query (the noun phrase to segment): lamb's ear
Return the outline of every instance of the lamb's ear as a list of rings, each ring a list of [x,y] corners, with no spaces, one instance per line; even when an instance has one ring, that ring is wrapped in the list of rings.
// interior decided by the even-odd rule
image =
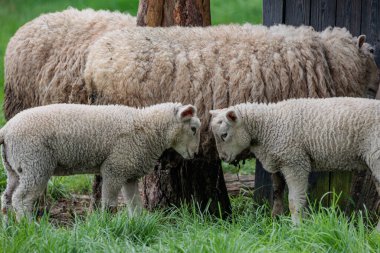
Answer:
[[[233,109],[229,110],[226,113],[226,117],[229,122],[234,124],[238,122],[238,116],[235,110]]]
[[[358,37],[357,44],[358,48],[360,49],[362,47],[366,40],[366,36],[365,35],[361,35]]]
[[[196,108],[192,105],[188,104],[190,105],[182,106],[180,107],[178,112],[177,114],[178,118],[182,121],[186,121],[189,120],[196,115]]]

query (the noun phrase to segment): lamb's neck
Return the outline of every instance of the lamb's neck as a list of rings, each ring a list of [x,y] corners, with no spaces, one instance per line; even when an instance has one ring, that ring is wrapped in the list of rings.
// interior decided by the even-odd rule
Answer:
[[[270,106],[263,104],[253,104],[246,106],[240,106],[239,109],[243,119],[243,123],[245,126],[248,132],[251,136],[251,141],[252,145],[257,145],[264,142],[271,134],[271,128],[269,127],[271,118],[269,114],[271,111]]]
[[[168,115],[162,113],[157,116],[157,112],[138,112],[135,118],[134,122],[136,131],[141,131],[141,138],[145,139],[141,141],[147,144],[147,152],[151,153],[155,157],[160,157],[163,152],[170,147],[170,140],[169,135],[172,119],[168,117],[164,117]]]

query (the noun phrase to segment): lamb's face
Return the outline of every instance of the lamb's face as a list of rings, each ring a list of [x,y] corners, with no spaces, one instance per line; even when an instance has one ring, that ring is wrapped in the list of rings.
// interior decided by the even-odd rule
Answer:
[[[240,154],[244,150],[250,146],[250,136],[243,124],[242,119],[239,113],[234,109],[223,109],[221,110],[216,110],[210,111],[213,117],[211,123],[211,127],[215,138],[216,144],[220,159],[224,161],[229,162],[235,160],[236,156]]]
[[[175,136],[173,139],[171,147],[183,157],[186,159],[192,159],[196,153],[198,153],[199,148],[200,136],[200,128],[201,124],[199,119],[196,115],[196,108],[190,104],[185,106],[180,106],[177,111],[176,114],[177,123],[175,131]]]

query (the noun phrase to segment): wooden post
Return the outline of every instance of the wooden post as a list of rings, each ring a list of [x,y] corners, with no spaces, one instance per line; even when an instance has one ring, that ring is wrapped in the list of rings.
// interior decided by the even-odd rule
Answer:
[[[378,67],[380,62],[380,4],[378,0],[359,0],[355,1],[349,0],[285,0],[281,1],[273,0],[264,0],[263,5],[263,17],[264,25],[268,26],[281,23],[298,26],[302,24],[313,26],[316,30],[320,31],[329,26],[336,26],[345,27],[355,36],[362,34],[367,35],[367,41],[377,48],[375,57]],[[313,200],[319,200],[325,192],[334,191],[338,193],[343,192],[339,203],[344,210],[349,211],[356,209],[362,209],[364,204],[371,210],[379,210],[380,204],[376,189],[369,171],[358,173],[341,172],[327,173],[312,173],[309,180],[310,190],[310,198]],[[257,190],[255,199],[260,200],[266,199],[271,201],[273,197],[273,190],[270,186],[270,177],[258,163],[256,171],[256,177],[255,182],[257,186],[267,188],[264,190]],[[376,91],[378,87],[369,87],[372,89],[368,91],[368,97],[374,98],[377,92],[380,99],[380,90]],[[325,196],[323,204],[331,204],[331,196]]]

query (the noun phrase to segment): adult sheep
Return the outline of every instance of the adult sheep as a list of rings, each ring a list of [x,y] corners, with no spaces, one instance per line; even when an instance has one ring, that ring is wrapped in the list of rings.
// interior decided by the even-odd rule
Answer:
[[[42,15],[21,27],[11,39],[8,44],[5,55],[5,93],[4,110],[6,119],[10,119],[18,112],[31,107],[53,103],[70,102],[70,94],[75,93],[83,86],[83,71],[85,66],[88,47],[106,32],[122,28],[136,25],[136,18],[127,14],[105,11],[95,11],[91,9],[79,10],[70,8],[64,11]]]
[[[380,195],[380,101],[360,98],[331,98],[327,99],[296,99],[280,102],[276,104],[239,104],[226,109],[211,111],[213,118],[211,125],[215,138],[220,158],[228,162],[234,160],[236,156],[248,147],[263,164],[265,169],[271,173],[282,172],[288,185],[289,191],[289,206],[294,224],[300,222],[300,213],[306,202],[306,196],[309,174],[313,171],[333,171],[362,170],[369,169],[373,173],[378,194]],[[380,231],[380,220],[376,228]]]
[[[176,103],[166,103],[139,109],[123,106],[95,106],[72,104],[56,104],[32,108],[19,113],[6,124],[0,131],[0,144],[3,144],[3,161],[8,174],[7,187],[2,197],[2,212],[6,215],[11,204],[15,209],[18,220],[25,215],[31,217],[33,203],[46,187],[49,179],[53,175],[67,175],[89,173],[100,173],[104,179],[102,187],[102,208],[114,210],[117,206],[117,199],[119,191],[123,188],[123,192],[127,199],[130,212],[141,208],[139,192],[137,185],[138,179],[152,170],[157,160],[166,149],[172,148],[185,158],[191,159],[198,150],[200,135],[200,121],[196,114],[196,109],[191,105],[184,105]]]

